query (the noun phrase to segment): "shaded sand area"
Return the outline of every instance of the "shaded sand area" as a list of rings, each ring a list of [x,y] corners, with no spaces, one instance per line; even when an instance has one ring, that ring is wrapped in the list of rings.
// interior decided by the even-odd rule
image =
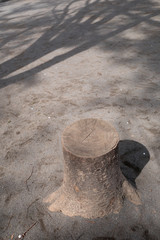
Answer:
[[[155,0],[107,0],[103,1],[95,0],[72,1],[68,0],[20,0],[0,1],[0,137],[0,239],[10,239],[24,233],[33,224],[37,222],[35,226],[26,233],[25,240],[49,240],[53,239],[68,240],[150,240],[160,239],[160,159],[159,155],[160,147],[160,50],[160,2]],[[131,183],[136,186],[141,196],[142,206],[135,206],[126,200],[119,214],[112,214],[101,219],[85,219],[77,216],[71,218],[59,213],[50,212],[43,200],[61,186],[63,178],[63,159],[60,138],[63,130],[68,124],[83,118],[100,118],[112,123],[119,133],[121,141],[119,147],[121,166],[122,171]]]

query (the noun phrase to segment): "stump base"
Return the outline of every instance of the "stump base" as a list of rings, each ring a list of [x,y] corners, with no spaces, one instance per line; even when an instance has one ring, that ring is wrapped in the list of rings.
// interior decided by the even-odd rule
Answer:
[[[45,203],[49,204],[48,210],[52,212],[61,212],[65,215],[72,217],[75,216],[79,216],[90,219],[101,218],[108,215],[112,213],[117,214],[120,212],[122,206],[125,199],[126,198],[131,202],[136,205],[141,205],[141,201],[139,195],[134,187],[129,183],[125,180],[123,183],[122,190],[122,195],[111,199],[108,205],[105,203],[108,202],[108,197],[106,200],[101,198],[98,202],[86,200],[87,201],[80,201],[77,199],[72,197],[72,198],[67,194],[65,193],[64,188],[62,185],[58,190],[53,193],[46,199],[45,198]]]
[[[87,200],[79,201],[75,198],[72,197],[72,198],[67,195],[63,189],[63,187],[57,190],[57,191],[50,195],[46,202],[50,203],[50,205],[48,209],[52,212],[61,212],[65,215],[72,217],[73,216],[80,216],[86,218],[100,218],[106,216],[111,213],[119,213],[120,210],[123,204],[123,198],[114,198],[113,197],[108,206],[106,203],[101,201],[102,202],[95,203],[95,201],[91,201]]]

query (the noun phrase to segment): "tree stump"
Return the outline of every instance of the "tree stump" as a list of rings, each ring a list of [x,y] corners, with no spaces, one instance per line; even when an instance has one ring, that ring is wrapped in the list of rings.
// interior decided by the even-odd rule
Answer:
[[[118,134],[114,127],[102,120],[96,119],[83,119],[76,122],[66,128],[63,133],[62,137],[62,141],[64,160],[64,177],[62,186],[55,192],[48,197],[46,201],[50,204],[49,209],[51,211],[60,211],[69,216],[81,216],[87,218],[96,218],[105,216],[112,212],[118,213],[122,205],[125,196],[127,196],[130,200],[136,204],[140,204],[140,200],[136,191],[126,180],[122,174],[120,169],[118,157],[118,145],[119,139]]]

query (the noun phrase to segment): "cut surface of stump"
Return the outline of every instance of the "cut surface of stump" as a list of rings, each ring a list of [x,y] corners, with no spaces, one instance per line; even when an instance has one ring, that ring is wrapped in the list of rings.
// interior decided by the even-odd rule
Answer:
[[[50,204],[49,209],[51,211],[60,211],[69,216],[81,216],[87,218],[96,218],[105,216],[112,212],[118,213],[122,205],[124,197],[127,196],[130,200],[136,204],[140,203],[138,195],[136,191],[125,179],[120,170],[118,156],[118,147],[119,137],[117,132],[114,127],[105,121],[98,119],[82,119],[67,127],[62,134],[62,143],[64,159],[64,177],[62,186],[55,192],[48,197],[45,201]]]
[[[116,147],[119,141],[119,137],[118,134],[114,128],[110,125],[104,121],[96,119],[83,119],[73,124],[65,129],[63,133],[62,140],[62,144],[65,149],[72,154],[81,158],[95,158],[104,155],[109,152]]]

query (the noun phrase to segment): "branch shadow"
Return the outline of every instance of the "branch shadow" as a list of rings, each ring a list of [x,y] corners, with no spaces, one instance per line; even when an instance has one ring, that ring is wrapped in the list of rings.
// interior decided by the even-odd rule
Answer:
[[[107,0],[103,2],[86,0],[84,5],[77,10],[72,9],[72,5],[81,1],[78,0],[73,0],[61,10],[56,9],[59,6],[54,6],[52,10],[53,15],[52,20],[51,27],[48,29],[35,41],[25,50],[16,56],[4,62],[0,65],[1,71],[1,75],[0,88],[2,88],[13,83],[20,81],[25,78],[27,81],[27,78],[43,70],[63,61],[89,49],[97,45],[101,45],[106,50],[121,51],[114,46],[122,38],[118,35],[144,22],[149,22],[151,18],[159,15],[160,11],[155,8],[153,3],[148,0],[146,2],[146,9],[139,8],[139,1],[136,0],[132,1],[125,0],[116,2],[111,2]],[[36,66],[32,66],[29,70],[24,69],[21,73],[17,73],[13,76],[8,76],[15,72],[52,52],[54,54],[55,51],[63,48],[68,49],[58,55],[52,55],[54,57],[42,63],[40,63]],[[22,31],[22,34],[26,34],[30,35],[35,27],[39,27],[45,25],[46,21],[46,16],[42,16],[35,20],[27,20],[30,24],[25,23],[26,30]],[[122,15],[126,16],[127,21],[125,20],[121,23],[117,20]],[[138,8],[138,12],[136,16],[132,12],[133,10],[137,11]],[[127,43],[128,39],[123,39],[123,43]],[[151,11],[146,14],[146,10],[151,9]],[[110,42],[112,42],[112,47],[111,49]],[[114,36],[116,38],[111,41]],[[146,41],[148,40],[146,39],[141,42]],[[155,24],[159,24],[156,21]]]
[[[130,183],[135,187],[136,187],[136,182],[134,182],[150,159],[150,155],[149,152],[145,146],[138,142],[131,140],[121,140],[118,147],[119,153],[120,168],[123,174]]]
[[[9,0],[0,0],[0,2],[3,2],[1,3],[6,2],[11,1]]]

